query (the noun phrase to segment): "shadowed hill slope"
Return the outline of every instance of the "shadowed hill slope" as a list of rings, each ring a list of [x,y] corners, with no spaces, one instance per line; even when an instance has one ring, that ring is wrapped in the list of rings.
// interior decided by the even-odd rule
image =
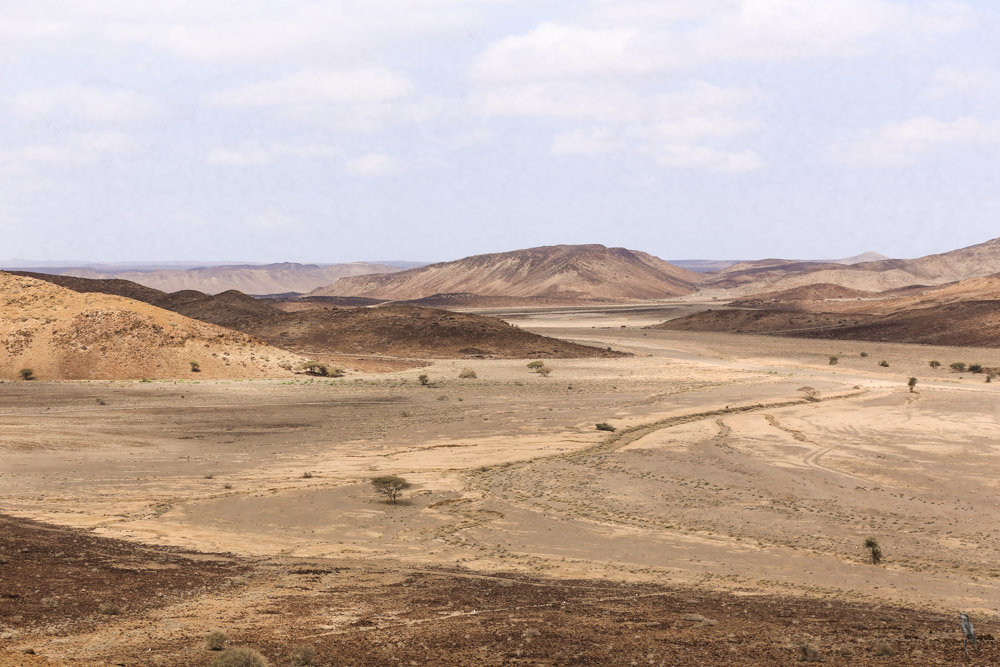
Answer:
[[[482,296],[524,297],[543,297],[568,301],[607,300],[647,300],[687,294],[704,279],[700,275],[675,266],[645,253],[619,248],[607,248],[601,245],[558,245],[470,257],[455,261],[435,264],[394,274],[362,276],[342,279],[310,294],[317,296],[354,296],[398,300],[413,300],[444,294],[468,294]]]
[[[290,374],[284,369],[302,361],[295,355],[272,347],[249,335],[191,319],[145,303],[113,295],[77,292],[40,280],[0,272],[0,347],[5,353],[0,359],[0,377],[14,378],[21,368],[31,368],[40,379],[133,379],[146,377],[169,378],[187,377],[214,378],[279,377]],[[197,361],[201,372],[193,376],[190,361]]]

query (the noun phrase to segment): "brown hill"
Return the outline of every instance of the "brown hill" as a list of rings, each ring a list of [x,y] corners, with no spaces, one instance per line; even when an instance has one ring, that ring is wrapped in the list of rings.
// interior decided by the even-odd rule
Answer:
[[[144,303],[113,295],[75,292],[44,281],[0,272],[0,344],[6,353],[0,360],[0,377],[15,378],[21,368],[32,368],[40,379],[133,379],[146,377],[169,378],[215,378],[278,377],[290,374],[282,366],[288,367],[301,361],[296,355],[271,347],[251,336],[194,320]],[[189,363],[193,360],[199,362],[201,373],[193,374]]]
[[[819,333],[847,326],[864,324],[876,320],[876,316],[860,314],[856,315],[849,315],[837,313],[803,313],[780,310],[752,310],[735,309],[731,310],[709,310],[674,319],[655,325],[649,328],[666,330],[766,334],[790,334],[794,332],[806,331]],[[821,334],[815,337],[826,337]]]
[[[479,255],[455,261],[435,264],[393,274],[344,278],[310,294],[318,296],[358,296],[391,300],[415,300],[442,294],[466,293],[482,296],[541,297],[568,302],[599,300],[649,300],[690,293],[703,277],[642,252],[596,245],[557,245],[502,253]]]
[[[286,313],[279,317],[256,320],[252,326],[253,333],[275,345],[304,354],[377,354],[405,357],[449,358],[475,357],[500,358],[579,358],[628,356],[623,353],[573,343],[528,332],[495,318],[413,306],[390,305],[380,307],[343,310],[315,310]]]
[[[265,301],[234,291],[214,295],[188,290],[167,294],[153,290],[143,293],[161,307],[193,319],[237,330],[259,338],[276,347],[310,356],[337,354],[373,354],[397,356],[442,358],[479,356],[503,358],[556,357],[563,358],[610,357],[622,354],[529,333],[495,318],[408,306],[345,309],[321,308],[287,313]],[[95,293],[119,290],[132,293],[146,289],[126,281],[107,281],[35,274],[42,278],[71,285],[76,289]],[[317,297],[315,301],[324,302],[327,298]]]
[[[98,279],[123,279],[166,292],[194,290],[212,294],[235,290],[250,294],[268,295],[292,292],[304,293],[329,284],[343,277],[395,272],[401,270],[393,266],[363,262],[321,266],[310,264],[282,263],[265,265],[217,266],[189,269],[175,269],[151,271],[135,271],[105,272],[89,269],[72,269],[67,274],[79,277]]]
[[[820,311],[832,300],[842,301],[847,300],[865,299],[875,297],[876,293],[853,289],[829,283],[819,283],[773,292],[768,292],[754,295],[734,301],[728,305],[743,308],[760,308],[776,310],[790,310],[811,312]]]

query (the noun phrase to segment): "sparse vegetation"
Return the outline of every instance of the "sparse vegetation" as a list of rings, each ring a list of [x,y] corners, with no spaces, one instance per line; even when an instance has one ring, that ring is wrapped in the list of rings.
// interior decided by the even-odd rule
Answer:
[[[885,360],[881,360],[878,364],[878,366],[882,367],[887,368],[889,367],[889,363]]]
[[[873,651],[876,656],[881,657],[890,656],[894,654],[894,650],[889,642],[883,639],[877,639],[873,646]]]
[[[860,357],[865,358],[866,358],[870,355],[869,354],[867,351],[864,351],[860,352]]]
[[[540,375],[544,377],[548,377],[552,370],[550,367],[544,365],[536,369],[536,372]]]
[[[342,377],[344,373],[343,369],[337,367],[333,367],[325,363],[313,360],[301,363],[298,368],[307,375],[323,377]]]
[[[544,367],[544,363],[540,360],[535,360],[527,363],[527,368],[534,370]]]
[[[386,496],[388,500],[397,505],[397,503],[400,492],[413,486],[402,477],[391,475],[374,477],[371,481],[372,485],[375,487],[376,491]]]
[[[839,357],[835,355],[830,355],[828,359],[829,359],[829,365],[837,365],[839,362]]]
[[[929,361],[929,366],[932,368],[938,368],[941,366],[941,362],[937,360],[933,360]]]
[[[429,386],[430,381],[429,380],[429,375],[425,374],[418,375],[418,380],[421,386]]]
[[[797,391],[801,392],[807,400],[812,401],[818,401],[819,397],[819,392],[815,388],[808,386],[802,386]]]
[[[19,372],[21,379],[26,381],[35,380],[33,369],[29,368],[22,368]]]
[[[918,381],[916,377],[913,377],[909,378],[908,383],[909,390],[912,394],[914,392]]]
[[[959,372],[966,372],[966,364],[962,362],[955,362],[950,364],[950,368],[954,371]]]
[[[227,636],[224,632],[216,630],[209,634],[206,639],[206,646],[209,650],[216,651],[220,651],[224,650],[228,640]]]
[[[977,374],[984,372],[984,367],[980,364],[970,364],[967,371],[972,373]]]
[[[270,667],[270,663],[264,656],[254,649],[247,647],[235,647],[227,649],[213,659],[211,663],[211,667]]]
[[[868,537],[864,544],[865,548],[869,550],[870,560],[871,564],[876,565],[880,564],[883,557],[882,551],[880,545],[874,537]]]
[[[478,377],[476,372],[472,367],[463,368],[458,377],[461,379],[475,379]]]
[[[195,360],[190,360],[189,363],[191,372],[196,373],[201,372],[200,363]]]
[[[306,479],[310,479],[313,478],[313,474],[311,472],[307,471],[302,474],[302,478]]]
[[[100,613],[105,615],[114,616],[120,615],[122,612],[121,608],[117,605],[112,603],[104,603],[99,608]]]
[[[292,657],[292,665],[295,667],[311,667],[316,665],[316,652],[314,648],[310,646],[302,646],[295,650]]]
[[[800,653],[799,662],[823,662],[823,655],[815,645],[809,643],[800,644]]]
[[[615,432],[616,428],[606,422],[596,423],[596,429],[600,431]]]

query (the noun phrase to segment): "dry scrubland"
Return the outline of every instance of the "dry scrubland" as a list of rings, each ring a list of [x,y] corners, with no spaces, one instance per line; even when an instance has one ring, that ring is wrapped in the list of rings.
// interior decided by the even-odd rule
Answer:
[[[981,634],[1000,630],[996,420],[999,384],[945,370],[953,360],[1000,367],[1000,351],[646,330],[619,325],[663,321],[646,309],[559,309],[506,314],[526,329],[637,353],[626,359],[551,360],[549,378],[528,371],[523,360],[438,361],[422,369],[324,379],[176,382],[8,382],[0,385],[0,506],[6,514],[0,548],[0,665],[103,664],[208,665],[214,655],[204,647],[204,634],[216,627],[285,666],[301,646],[314,647],[318,664],[788,664],[815,650],[830,664],[953,664],[962,658],[957,611],[970,612]],[[414,484],[397,507],[382,502],[367,481],[379,474],[400,474]],[[987,638],[967,662],[988,665],[1000,659],[997,643]],[[876,536],[886,555],[879,567],[866,563],[863,541]],[[476,379],[457,378],[466,365],[476,369]],[[614,434],[596,430],[597,421],[615,426]]]

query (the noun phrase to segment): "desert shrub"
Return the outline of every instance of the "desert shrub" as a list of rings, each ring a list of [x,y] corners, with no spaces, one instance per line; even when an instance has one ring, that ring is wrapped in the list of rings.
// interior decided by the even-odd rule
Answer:
[[[302,474],[302,478],[306,479],[310,479],[313,478],[313,474],[311,472],[307,471]]]
[[[377,476],[371,480],[372,485],[375,487],[376,491],[386,496],[388,500],[395,504],[401,491],[411,487],[410,483],[401,477],[393,475]]]
[[[830,355],[828,359],[829,359],[829,365],[837,365],[839,361],[839,357],[835,355]]]
[[[308,375],[323,377],[342,377],[344,373],[343,369],[331,366],[325,363],[313,360],[301,363],[298,368]]]
[[[600,431],[614,432],[616,430],[615,427],[605,422],[601,422],[596,424],[596,429]]]
[[[316,652],[314,648],[310,646],[303,646],[296,649],[292,656],[292,665],[295,667],[310,667],[316,664]]]
[[[206,638],[206,646],[209,650],[216,651],[222,651],[225,647],[228,640],[227,636],[224,632],[216,630],[210,633]]]
[[[475,370],[471,367],[463,368],[458,377],[461,379],[473,379],[477,378],[477,374]]]
[[[22,368],[19,372],[21,379],[27,381],[35,379],[34,377],[34,373],[33,369],[29,368]]]
[[[195,360],[190,360],[189,363],[191,372],[192,372],[196,373],[201,371],[199,362]]]
[[[878,366],[887,368],[889,367],[889,363],[885,360],[881,360],[878,364]]]
[[[527,366],[530,369],[535,370],[544,367],[544,363],[540,360],[535,360],[528,363]]]
[[[552,370],[550,367],[544,365],[536,369],[536,372],[540,375],[544,377],[548,377]]]
[[[883,555],[880,546],[874,537],[870,537],[866,539],[864,546],[870,553],[870,560],[873,565],[877,565],[881,562]]]
[[[965,372],[967,367],[965,363],[961,362],[955,362],[949,365],[951,369],[957,372]]]
[[[211,667],[270,667],[270,664],[266,658],[257,651],[248,647],[235,647],[227,649],[213,659],[211,663]]]
[[[118,605],[111,603],[104,603],[99,608],[100,613],[106,615],[115,616],[120,615],[122,610]]]
[[[805,398],[810,401],[817,401],[819,398],[819,393],[816,389],[809,386],[803,386],[796,391],[802,392]]]
[[[894,650],[889,642],[883,639],[878,639],[873,646],[873,651],[875,655],[881,657],[890,656],[894,654]]]
[[[800,653],[799,662],[823,662],[823,655],[815,645],[809,643],[805,643],[800,646]]]
[[[869,355],[870,354],[866,351],[863,351],[859,353],[862,358],[867,358]]]
[[[941,362],[936,360],[932,360],[928,362],[930,367],[933,368],[938,368],[941,366]]]
[[[967,367],[969,372],[978,374],[983,372],[983,366],[980,364],[971,364]]]
[[[418,376],[418,380],[421,386],[428,386],[429,384],[429,376],[426,374],[421,374]]]
[[[911,393],[914,392],[916,386],[918,381],[916,377],[911,377],[908,381],[908,386]]]

